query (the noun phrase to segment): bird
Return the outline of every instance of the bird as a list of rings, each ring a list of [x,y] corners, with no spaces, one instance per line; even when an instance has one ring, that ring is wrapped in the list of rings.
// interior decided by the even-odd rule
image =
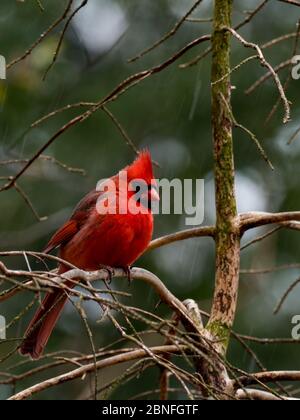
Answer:
[[[152,205],[159,201],[158,184],[154,177],[152,159],[149,150],[142,150],[132,164],[127,166],[112,177],[100,183],[97,188],[88,193],[79,203],[70,218],[51,238],[44,251],[47,254],[59,247],[59,256],[65,263],[61,262],[58,267],[58,276],[70,270],[70,264],[82,270],[89,271],[94,271],[104,267],[122,268],[128,271],[130,267],[146,250],[152,238],[154,223]],[[33,359],[39,359],[43,353],[52,332],[60,316],[68,297],[64,290],[57,288],[47,293],[25,332],[23,341],[20,348],[20,355],[28,355]],[[69,280],[64,284],[71,288],[75,286],[74,281]],[[129,211],[134,206],[138,211]],[[110,185],[114,186],[115,190],[113,191]]]

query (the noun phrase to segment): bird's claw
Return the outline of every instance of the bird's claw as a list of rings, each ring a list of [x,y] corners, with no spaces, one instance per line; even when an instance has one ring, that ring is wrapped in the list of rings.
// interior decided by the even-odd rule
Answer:
[[[104,266],[100,266],[100,270],[101,269],[105,270],[108,274],[108,284],[111,284],[114,274],[114,272],[113,268],[109,267],[110,266],[106,266],[102,265]]]
[[[131,274],[131,269],[128,265],[127,267],[124,267],[124,270],[126,274],[128,280],[129,286],[130,286],[133,280]]]

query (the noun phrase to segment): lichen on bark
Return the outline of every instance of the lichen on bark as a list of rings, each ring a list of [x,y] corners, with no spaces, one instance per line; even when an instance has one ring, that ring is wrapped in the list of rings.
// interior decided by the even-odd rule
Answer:
[[[232,128],[232,119],[230,114],[231,104],[230,62],[231,42],[231,35],[226,28],[231,27],[232,5],[232,0],[214,0],[214,23],[212,41],[212,87],[211,91],[212,103],[212,118],[215,182],[216,205],[217,217],[215,238],[216,242],[216,269],[215,290],[211,315],[207,328],[220,342],[220,351],[225,355],[228,345],[230,332],[234,319],[236,309],[240,259],[240,234],[237,221],[237,209],[235,193],[235,175]]]

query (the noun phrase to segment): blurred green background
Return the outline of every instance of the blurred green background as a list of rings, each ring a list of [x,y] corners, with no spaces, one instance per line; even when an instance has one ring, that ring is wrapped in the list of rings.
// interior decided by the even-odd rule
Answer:
[[[161,37],[194,3],[189,0],[89,0],[88,5],[77,15],[66,34],[58,60],[43,82],[43,76],[52,59],[61,32],[56,31],[42,42],[27,59],[12,67],[8,72],[6,81],[0,81],[0,160],[29,158],[59,128],[77,114],[78,110],[61,113],[34,129],[28,129],[33,122],[56,108],[81,101],[96,101],[102,98],[124,79],[130,75],[159,63],[193,39],[211,31],[211,23],[186,22],[175,36],[136,63],[126,61]],[[210,55],[195,66],[182,70],[177,65],[190,60],[206,48],[206,44],[193,49],[176,63],[161,73],[148,78],[108,106],[140,149],[147,146],[161,166],[156,172],[157,177],[205,179],[205,225],[214,222],[214,201],[212,149],[210,115]],[[76,203],[102,178],[112,175],[135,157],[107,116],[99,110],[91,118],[62,135],[45,153],[70,166],[84,168],[87,176],[71,173],[50,162],[38,160],[20,180],[20,185],[29,196],[40,216],[49,216],[45,222],[38,222],[15,189],[0,194],[0,250],[41,250],[53,232],[67,219]],[[265,72],[257,62],[250,62],[233,74],[233,108],[236,119],[257,134],[275,167],[273,173],[262,159],[250,138],[239,130],[235,130],[235,154],[239,211],[279,211],[300,210],[299,186],[300,138],[288,147],[287,142],[300,123],[299,81],[291,80],[288,89],[288,97],[293,103],[292,122],[283,127],[281,104],[269,124],[264,123],[279,95],[272,79],[266,82],[249,97],[243,91]],[[278,316],[273,316],[273,309],[283,292],[299,275],[299,268],[263,275],[242,275],[235,331],[262,337],[291,337],[291,316],[300,313],[300,288],[295,289]],[[209,310],[214,286],[214,248],[211,239],[195,239],[156,250],[142,257],[137,264],[156,273],[179,299],[195,298],[202,309]],[[0,8],[0,52],[9,62],[23,53],[62,12],[66,2],[41,0],[46,10],[42,13],[35,1],[2,0]],[[282,231],[265,241],[242,252],[242,268],[264,268],[299,262],[299,233],[291,231]],[[245,38],[261,44],[284,34],[295,32],[300,10],[273,0],[241,32]],[[66,309],[49,343],[47,350],[56,351],[61,349],[90,351],[90,343],[81,320],[71,304]],[[299,346],[252,346],[268,369],[300,369]],[[137,393],[158,387],[159,370],[155,368],[111,394],[110,398],[128,398]],[[89,304],[87,308],[98,348],[118,339],[118,334],[107,320],[98,325],[99,311],[97,305]],[[78,380],[40,394],[38,398],[72,399],[85,398],[89,393],[89,381]],[[134,283],[129,290],[133,295],[131,304],[152,310],[158,299],[151,289]],[[163,215],[156,218],[155,237],[185,228],[184,217]],[[266,50],[266,57],[275,65],[292,57],[295,40],[290,39]],[[33,297],[23,293],[1,305],[0,312],[9,322]],[[257,367],[244,349],[233,341],[230,350],[230,359],[233,364],[251,372]],[[258,1],[235,1],[234,23],[245,19],[244,11],[254,8]],[[233,41],[232,65],[237,64],[253,52]],[[8,338],[21,337],[32,311],[7,331]],[[212,17],[211,1],[204,0],[193,17]],[[105,383],[124,370],[123,366],[100,372],[99,381]],[[2,259],[11,268],[27,268],[23,258]],[[18,165],[0,166],[0,176],[12,175],[18,170]],[[18,386],[18,390],[48,376],[49,372],[24,381]],[[1,365],[1,372],[21,359],[15,355]],[[11,386],[0,386],[0,399],[8,397],[12,391]],[[0,356],[5,355],[14,345],[1,342]],[[265,231],[260,229],[246,236],[245,242]],[[290,71],[288,67],[279,74],[284,82]],[[117,286],[128,292],[127,283],[118,281]],[[41,269],[41,265],[32,259],[32,269]],[[157,313],[170,315],[163,306]],[[159,340],[153,336],[149,344],[158,344]],[[175,393],[172,397],[183,398],[185,394]]]

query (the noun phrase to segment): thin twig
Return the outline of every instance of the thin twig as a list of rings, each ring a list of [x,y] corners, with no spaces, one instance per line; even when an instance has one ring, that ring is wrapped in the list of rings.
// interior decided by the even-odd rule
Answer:
[[[292,57],[294,57],[297,53],[298,46],[300,34],[300,20],[298,20],[297,25],[297,30],[296,37],[292,53]],[[271,119],[277,110],[280,104],[280,98],[279,96],[277,100],[275,103],[266,119],[265,125],[266,124],[271,120]],[[284,84],[284,90],[287,91],[289,85],[292,79],[292,69],[293,65],[291,62],[291,68],[289,73]]]
[[[32,52],[49,34],[64,20],[65,20],[72,6],[72,4],[74,0],[69,0],[65,9],[62,15],[58,18],[56,20],[53,24],[42,33],[39,37],[26,51],[23,55],[15,59],[11,62],[7,64],[7,69],[9,69],[16,64],[28,57]]]
[[[269,62],[265,58],[261,49],[258,45],[247,41],[239,34],[232,28],[227,28],[232,34],[235,37],[247,48],[251,48],[256,50],[257,52],[262,66],[268,68],[269,71],[274,79],[276,85],[283,103],[285,114],[283,120],[284,123],[287,123],[290,119],[290,104],[287,98],[284,90],[280,80],[276,72]]]
[[[37,4],[42,12],[46,11],[45,10],[44,6],[42,5],[41,0],[36,0]]]
[[[293,270],[298,269],[300,268],[300,264],[288,264],[284,265],[265,268],[257,269],[243,269],[241,270],[241,274],[253,275],[257,275],[268,274],[281,271],[288,270]]]
[[[192,41],[164,62],[147,70],[140,72],[129,77],[120,84],[108,95],[89,110],[77,116],[63,126],[38,150],[28,162],[7,184],[0,188],[0,192],[8,190],[13,187],[15,182],[22,176],[35,161],[57,138],[79,122],[83,122],[106,104],[114,100],[129,89],[149,77],[160,72],[175,62],[188,51],[201,43],[208,41],[210,37],[208,34]]]
[[[240,248],[243,250],[259,242],[260,242],[281,230],[284,227],[280,226],[271,230],[263,235],[261,235],[248,242]]]
[[[288,145],[291,145],[296,139],[300,133],[300,126],[293,134],[288,141]]]
[[[231,117],[233,123],[235,127],[240,129],[250,136],[249,137],[253,140],[253,141],[262,157],[270,167],[274,171],[274,167],[272,163],[268,157],[265,151],[260,142],[257,138],[256,135],[247,128],[239,123],[238,123],[233,114],[233,112],[230,106],[226,100],[223,94],[221,94],[221,97],[224,102]]]
[[[266,73],[253,83],[250,87],[245,90],[245,94],[248,95],[252,94],[259,86],[268,80],[272,77],[274,77],[274,73],[270,71]],[[283,62],[274,67],[273,69],[276,74],[280,71],[290,66],[292,62],[292,61],[291,57],[290,59],[286,60]]]
[[[185,19],[187,22],[196,23],[211,23],[213,20],[213,18],[193,18],[189,17]]]
[[[59,53],[61,49],[64,38],[68,28],[71,22],[74,17],[81,9],[87,5],[88,1],[89,0],[83,0],[81,4],[73,11],[67,19],[63,29],[60,36],[57,47],[56,49],[51,63],[47,69],[43,77],[43,80],[45,80],[49,72],[57,60]]]
[[[278,314],[289,295],[300,282],[300,278],[299,278],[291,284],[285,292],[279,301],[274,310],[274,314]]]
[[[254,17],[255,17],[257,13],[261,11],[268,1],[269,0],[265,0],[255,8],[252,12],[248,13],[248,16],[235,27],[235,31],[240,29],[244,26],[251,22]],[[180,65],[179,67],[183,69],[196,65],[203,59],[213,50],[210,46],[209,48],[205,50],[205,51],[188,62]]]
[[[246,19],[241,22],[234,28],[236,31],[240,29],[244,26],[251,22],[254,17],[265,7],[268,2],[268,0],[264,0],[251,12],[249,12],[247,17],[246,18]]]
[[[134,151],[134,153],[138,155],[139,154],[139,150],[138,149],[125,130],[122,126],[117,119],[107,107],[103,106],[103,110],[109,117],[115,125],[122,136],[125,140],[126,144]]]
[[[94,363],[91,363],[74,370],[64,374],[60,375],[39,383],[20,392],[16,394],[9,398],[9,400],[23,400],[33,396],[35,394],[50,388],[59,384],[68,382],[81,377],[94,371],[95,367]],[[103,368],[138,359],[143,357],[147,355],[147,352],[143,349],[139,349],[121,355],[113,356],[103,360],[97,362],[96,366],[97,370],[103,369]],[[171,346],[159,346],[151,348],[151,352],[156,355],[168,352],[177,353],[178,351],[178,346],[173,345]]]
[[[189,16],[193,13],[203,0],[197,0],[184,16],[179,20],[173,28],[160,39],[152,45],[146,49],[144,50],[134,57],[128,60],[129,63],[133,62],[141,58],[148,53],[152,51],[163,43],[171,37],[175,35],[180,28],[184,23]]]
[[[270,345],[289,344],[295,344],[299,345],[300,344],[300,340],[297,340],[289,338],[262,338],[254,337],[246,335],[238,334],[240,335],[238,336],[247,341],[263,345]]]
[[[94,102],[80,102],[78,103],[70,104],[57,109],[51,112],[40,118],[31,124],[31,128],[35,128],[46,121],[50,118],[55,116],[58,114],[71,109],[74,109],[82,107],[87,107],[89,108],[96,105],[96,103]]]
[[[292,5],[300,7],[300,2],[296,0],[278,0],[278,1],[289,4],[290,5]]]
[[[27,194],[24,191],[16,182],[14,185],[15,190],[16,190],[20,195],[24,200],[29,208],[32,212],[35,217],[39,222],[45,221],[49,218],[46,216],[41,217],[36,210]]]

